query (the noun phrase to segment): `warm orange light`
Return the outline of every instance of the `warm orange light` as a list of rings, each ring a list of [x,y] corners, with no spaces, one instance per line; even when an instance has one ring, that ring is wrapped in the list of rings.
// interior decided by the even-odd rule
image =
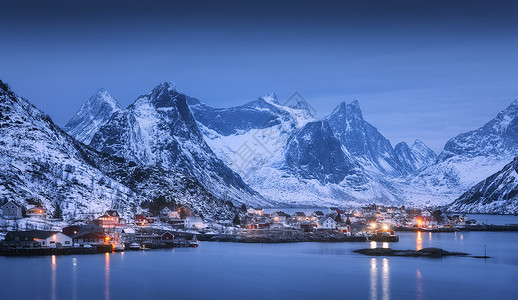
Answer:
[[[388,229],[388,225],[384,225],[383,228],[383,230],[387,231]]]
[[[376,223],[372,223],[371,226],[373,229],[376,228]]]

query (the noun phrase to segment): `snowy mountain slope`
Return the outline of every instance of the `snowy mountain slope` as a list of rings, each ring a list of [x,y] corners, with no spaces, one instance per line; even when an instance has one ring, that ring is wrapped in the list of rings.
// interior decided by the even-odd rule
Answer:
[[[334,134],[351,154],[364,168],[370,172],[393,176],[394,177],[405,175],[406,171],[403,167],[399,165],[396,154],[389,140],[384,137],[375,127],[363,119],[362,113],[358,102],[356,100],[349,104],[343,102],[326,118]]]
[[[237,202],[255,205],[269,205],[260,195],[245,184],[242,179],[222,162],[212,151],[206,143],[186,102],[187,97],[177,91],[172,83],[162,83],[153,89],[149,94],[138,97],[136,101],[126,109],[115,112],[108,122],[100,128],[93,138],[90,145],[99,151],[124,158],[131,161],[148,166],[156,166],[166,170],[176,171],[195,178],[209,191],[222,199],[226,198]]]
[[[511,105],[501,112],[493,119],[480,128],[476,130],[461,134],[449,140],[435,163],[421,170],[418,175],[410,180],[408,185],[422,192],[424,197],[433,202],[443,204],[450,203],[474,185],[500,170],[518,154],[518,136],[517,132],[518,118],[518,101],[514,101]]]
[[[124,215],[128,216],[136,211],[141,201],[150,200],[161,195],[166,195],[181,203],[188,204],[208,217],[229,217],[234,215],[235,209],[228,203],[222,202],[203,189],[197,181],[182,174],[168,172],[160,169],[150,168],[127,162],[122,159],[99,153],[72,138],[53,123],[50,118],[23,99],[15,95],[5,84],[0,82],[0,199],[13,199],[25,205],[39,203],[46,207],[52,213],[59,204],[65,219],[80,218],[87,218],[111,208],[116,208]]]
[[[518,213],[518,158],[515,158],[512,162],[508,164],[501,170],[490,176],[470,189],[445,208],[449,211],[469,213],[491,213],[514,214]]]
[[[398,143],[394,149],[396,157],[398,163],[406,172],[410,174],[418,170],[430,165],[434,163],[437,158],[436,154],[420,140],[415,140],[414,144],[410,147],[404,142]]]
[[[76,114],[63,128],[66,132],[77,140],[88,145],[96,132],[98,131],[100,127],[104,125],[114,113],[120,111],[122,108],[118,102],[104,89],[100,89],[84,103]]]
[[[189,100],[190,107],[209,145],[223,161],[242,176],[248,184],[267,198],[286,205],[305,206],[358,204],[374,201],[389,203],[401,203],[398,190],[392,187],[389,177],[404,173],[395,158],[395,154],[389,142],[373,127],[364,121],[357,103],[350,104],[352,115],[348,116],[348,112],[343,112],[344,122],[340,120],[336,114],[321,121],[317,121],[308,113],[309,109],[303,101],[289,106],[280,105],[274,96],[265,96],[242,106],[220,109],[212,108],[195,99]],[[368,135],[363,141],[371,149],[363,156],[355,157],[336,135],[339,131],[349,144],[354,144],[351,131],[357,135]],[[386,159],[384,154],[374,153],[381,148],[393,156]],[[386,175],[379,165],[387,167],[392,175]],[[246,115],[247,123],[240,120],[240,114]],[[385,163],[374,164],[374,158]],[[391,159],[394,169],[386,162]],[[330,118],[335,126],[334,131],[330,124]],[[362,128],[350,128],[346,126],[359,126]],[[362,121],[349,121],[356,118]]]

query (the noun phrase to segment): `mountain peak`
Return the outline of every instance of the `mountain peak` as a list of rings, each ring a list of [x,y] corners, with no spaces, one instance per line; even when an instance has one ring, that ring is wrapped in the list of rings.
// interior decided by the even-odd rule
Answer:
[[[279,104],[277,96],[275,93],[276,92],[270,92],[259,98],[265,101],[270,103]]]
[[[114,113],[121,110],[121,106],[105,89],[101,88],[85,102],[74,116],[64,127],[65,131],[76,139],[86,144],[89,144],[94,135],[101,126],[105,124]]]

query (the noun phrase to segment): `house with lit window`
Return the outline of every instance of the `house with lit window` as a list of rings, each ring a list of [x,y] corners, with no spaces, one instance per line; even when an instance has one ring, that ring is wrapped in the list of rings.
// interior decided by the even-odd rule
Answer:
[[[149,226],[149,225],[154,223],[157,221],[157,217],[153,216],[149,214],[138,214],[136,215],[135,216],[135,224],[139,226]]]
[[[95,225],[97,225],[103,228],[115,228],[120,227],[126,224],[126,220],[125,219],[120,217],[118,212],[114,210],[108,210],[105,214],[99,217],[94,221]]]
[[[26,215],[29,217],[37,217],[46,218],[47,212],[48,211],[44,208],[40,206],[32,206],[26,210]]]
[[[204,229],[206,226],[202,218],[200,217],[186,217],[184,220],[184,228],[187,229]]]
[[[23,217],[22,214],[23,207],[15,201],[11,200],[2,206],[2,215],[4,219],[20,219]]]
[[[71,236],[75,235],[79,233],[90,232],[95,232],[102,233],[103,231],[102,227],[95,225],[73,225],[65,227],[62,230],[63,233],[69,236]]]
[[[277,223],[285,223],[289,217],[290,216],[285,213],[280,211],[278,212],[274,212],[276,213],[271,214],[270,219],[271,217],[272,222]]]
[[[26,242],[32,242],[32,247],[45,248],[51,248],[72,247],[72,238],[60,232],[52,231],[46,231],[35,230],[31,231],[11,231],[6,234],[5,238],[5,242],[11,244],[11,246],[16,245],[17,242],[23,242],[23,244],[29,244]],[[40,247],[36,246],[36,242],[40,244]]]
[[[307,217],[305,213],[303,212],[295,212],[292,216],[292,221],[300,222],[305,221]]]
[[[248,214],[262,216],[264,215],[264,209],[260,208],[248,208],[247,210]]]
[[[178,210],[173,207],[169,207],[167,206],[163,208],[162,209],[160,212],[160,216],[165,219],[170,220],[176,220],[180,219],[180,214]]]
[[[89,245],[99,245],[106,244],[110,240],[109,236],[104,235],[102,232],[91,232],[85,231],[87,232],[81,232],[71,236],[72,240],[74,244],[84,245],[88,244]]]

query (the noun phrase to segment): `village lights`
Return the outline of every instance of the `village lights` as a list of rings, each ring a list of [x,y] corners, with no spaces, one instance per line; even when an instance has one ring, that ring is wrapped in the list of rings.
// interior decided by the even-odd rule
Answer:
[[[383,225],[383,230],[386,231],[389,229],[388,226],[389,225]]]
[[[376,227],[376,223],[372,223],[371,225],[372,229],[375,229]]]

